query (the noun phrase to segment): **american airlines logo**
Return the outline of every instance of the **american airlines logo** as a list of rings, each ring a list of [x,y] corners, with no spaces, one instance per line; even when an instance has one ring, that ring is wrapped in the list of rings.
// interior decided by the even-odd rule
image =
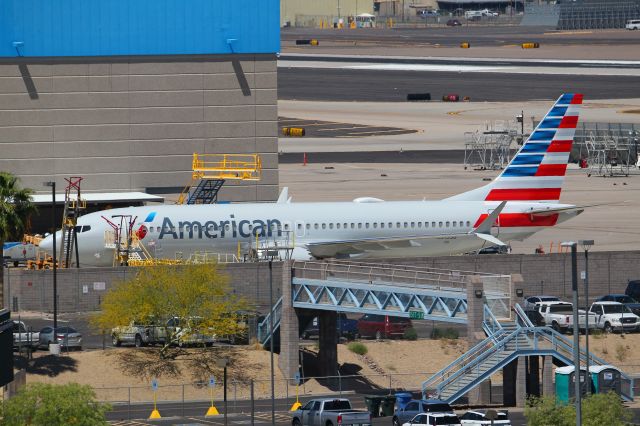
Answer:
[[[230,215],[230,220],[213,221],[209,221],[202,223],[198,221],[179,221],[176,229],[170,218],[165,216],[158,239],[163,239],[168,236],[174,239],[198,239],[207,238],[211,239],[220,238],[236,238],[239,236],[243,238],[255,237],[256,236],[263,237],[282,236],[282,225],[280,221],[276,219],[258,220],[244,220],[236,221],[234,215]]]

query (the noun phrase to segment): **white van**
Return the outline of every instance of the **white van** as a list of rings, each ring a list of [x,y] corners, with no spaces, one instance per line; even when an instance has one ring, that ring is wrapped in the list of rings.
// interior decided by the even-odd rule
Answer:
[[[627,21],[626,28],[626,29],[631,30],[636,30],[640,29],[640,19],[634,19],[636,20],[631,20]]]

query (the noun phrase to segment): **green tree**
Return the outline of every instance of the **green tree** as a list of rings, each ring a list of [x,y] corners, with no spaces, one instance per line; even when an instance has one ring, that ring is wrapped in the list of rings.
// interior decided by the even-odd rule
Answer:
[[[222,337],[236,335],[245,331],[238,312],[247,308],[245,301],[230,290],[228,283],[228,276],[220,272],[220,266],[215,264],[204,265],[143,267],[133,279],[119,283],[105,295],[101,307],[102,311],[93,318],[94,325],[103,330],[108,330],[118,327],[125,327],[132,323],[148,325],[151,333],[161,336],[164,341],[159,353],[161,359],[173,359],[182,352],[173,350],[175,346],[194,340],[194,336],[202,335]],[[171,319],[179,323],[179,327],[166,326]]]
[[[603,425],[614,426],[623,426],[629,422],[633,414],[622,404],[619,396],[611,392],[606,394],[594,394],[582,399],[582,425],[587,426],[599,426]],[[546,397],[529,399],[524,412],[528,426],[571,426],[575,424],[576,414],[575,405],[559,403],[552,395]]]
[[[0,405],[0,425],[7,426],[16,426],[29,425],[38,426],[77,425],[82,426],[107,425],[105,414],[110,409],[110,405],[97,402],[95,393],[89,386],[72,383],[64,385],[58,385],[38,383],[28,385],[15,396]]]
[[[30,215],[36,211],[36,210],[31,198],[32,190],[19,187],[18,178],[9,173],[0,171],[0,247],[3,247],[5,242],[13,240],[21,240],[22,235],[25,231]],[[4,262],[0,262],[0,306],[4,306],[4,295],[3,291],[4,271]]]

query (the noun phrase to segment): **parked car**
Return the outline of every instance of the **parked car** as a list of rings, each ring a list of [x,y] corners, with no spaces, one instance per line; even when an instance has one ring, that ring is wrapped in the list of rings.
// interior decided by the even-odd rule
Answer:
[[[55,329],[51,326],[47,326],[40,330],[39,335],[39,346],[41,347],[48,348],[49,344],[54,343],[58,343],[63,348],[73,348],[82,349],[82,335],[75,328],[68,326],[62,326]]]
[[[626,306],[617,302],[606,302],[602,301],[593,303],[589,311],[595,314],[597,327],[607,332],[620,331],[636,331],[640,323],[640,317],[631,312],[631,310]]]
[[[482,426],[486,425],[507,426],[512,426],[507,411],[498,411],[492,410],[496,415],[493,421],[489,419],[487,415],[489,410],[483,411],[471,410],[460,416],[461,424],[464,426]]]
[[[428,399],[426,400],[411,400],[402,408],[396,408],[392,420],[393,426],[399,426],[410,421],[412,419],[419,414],[428,413],[445,413],[454,414],[453,410],[449,404],[441,400],[435,399]]]
[[[636,315],[640,316],[640,304],[633,298],[627,295],[623,294],[612,294],[603,296],[595,301],[610,301],[617,302],[621,303],[626,306]]]
[[[370,337],[378,339],[387,338],[401,338],[407,329],[412,327],[412,321],[408,318],[385,315],[373,314],[365,314],[357,321],[357,327],[359,336],[364,337]]]
[[[630,280],[628,283],[627,288],[626,286],[625,294],[631,297],[636,300],[640,300],[640,280]]]
[[[541,313],[546,325],[551,327],[556,331],[562,333],[573,330],[574,319],[573,312],[573,304],[566,302],[544,302],[536,304],[537,310]],[[593,313],[588,313],[583,310],[578,310],[578,328],[583,331],[587,326],[587,313],[589,316],[589,328],[596,328],[596,319]]]
[[[356,425],[367,426],[371,425],[371,415],[368,411],[352,409],[349,399],[339,398],[332,398],[330,399],[315,399],[311,400],[302,407],[292,413],[292,426],[337,426]]]
[[[639,30],[640,28],[640,19],[635,19],[631,20],[628,20],[625,26],[626,29],[631,30]]]
[[[546,302],[559,302],[561,301],[558,297],[552,296],[536,295],[538,296],[530,296],[524,299],[523,306],[522,306],[524,310],[532,309],[536,309],[536,304]]]
[[[111,330],[112,342],[113,346],[119,347],[123,344],[132,344],[136,347],[141,347],[150,343],[150,329],[148,325],[144,325],[133,321],[127,326],[123,326],[114,328]]]
[[[36,349],[39,345],[39,333],[29,330],[26,326],[22,321],[13,321],[13,350],[28,347],[32,349]]]
[[[336,330],[338,337],[344,337],[348,339],[354,339],[358,333],[358,320],[348,319],[345,313],[338,313],[337,319]],[[317,317],[315,317],[304,330],[302,334],[302,338],[307,339],[314,337],[319,337],[319,322]]]
[[[422,413],[417,415],[408,422],[403,424],[403,426],[423,425],[454,426],[460,426],[461,424],[460,418],[456,415],[452,413]]]
[[[451,27],[460,26],[462,25],[458,19],[449,19],[446,23],[446,25]]]

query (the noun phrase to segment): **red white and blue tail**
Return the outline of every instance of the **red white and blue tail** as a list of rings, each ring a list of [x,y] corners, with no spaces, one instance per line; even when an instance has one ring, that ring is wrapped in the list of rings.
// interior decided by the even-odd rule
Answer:
[[[489,184],[483,187],[449,198],[449,200],[482,201],[519,201],[558,202],[572,146],[583,96],[582,94],[563,94],[549,111],[501,174]]]

